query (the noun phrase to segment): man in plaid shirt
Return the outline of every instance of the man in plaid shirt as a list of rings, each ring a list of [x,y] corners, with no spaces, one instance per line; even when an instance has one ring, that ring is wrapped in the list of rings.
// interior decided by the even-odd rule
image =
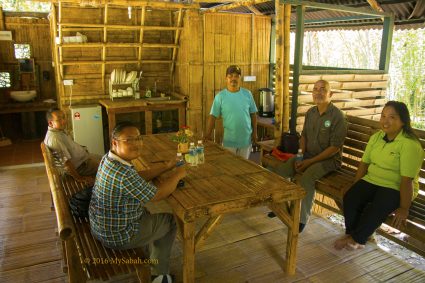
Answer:
[[[178,181],[187,175],[183,167],[175,168],[174,162],[168,162],[164,167],[138,173],[130,162],[140,156],[142,147],[142,138],[137,127],[127,121],[117,125],[112,133],[112,148],[102,159],[97,174],[89,210],[89,217],[92,234],[107,247],[118,249],[126,249],[138,247],[143,247],[149,251],[150,259],[158,259],[158,264],[153,266],[152,274],[159,276],[152,282],[171,282],[169,271],[169,259],[176,232],[176,225],[173,215],[168,213],[150,214],[143,206],[150,201],[157,201],[167,198],[176,188]],[[170,171],[166,178],[156,179],[166,171]],[[151,179],[154,183],[148,183]]]

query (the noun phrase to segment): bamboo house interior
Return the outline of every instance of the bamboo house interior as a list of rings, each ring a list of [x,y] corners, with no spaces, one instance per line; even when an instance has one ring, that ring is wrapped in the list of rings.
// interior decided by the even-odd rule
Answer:
[[[50,13],[0,11],[0,138],[7,137],[16,142],[43,138],[46,131],[45,111],[56,106],[66,112],[70,133],[76,139],[95,132],[84,120],[84,113],[95,114],[98,118],[96,139],[98,152],[103,153],[109,149],[109,138],[112,127],[119,121],[132,120],[145,135],[174,132],[186,124],[200,138],[205,132],[208,118],[215,95],[226,86],[225,78],[226,68],[230,65],[239,65],[242,70],[241,86],[250,90],[258,107],[262,104],[261,89],[268,88],[273,91],[274,107],[273,118],[266,115],[259,118],[261,139],[274,139],[273,144],[279,144],[282,132],[301,132],[306,111],[312,106],[311,95],[314,83],[320,79],[329,80],[333,93],[333,103],[348,115],[378,121],[387,97],[392,34],[395,29],[411,29],[424,28],[425,16],[425,1],[402,0],[302,1],[233,1],[195,0],[169,1],[103,0],[42,0],[52,3]],[[378,67],[373,69],[336,68],[303,64],[303,37],[305,31],[341,29],[352,30],[369,28],[382,29],[382,36]],[[413,232],[409,244],[393,238],[424,257],[425,195],[422,181],[416,220],[421,232]],[[325,208],[315,208],[317,212],[326,215],[331,210],[339,210],[333,199],[321,195]],[[220,143],[223,135],[223,124],[219,118],[216,122],[215,142]],[[369,133],[362,133],[360,129],[351,142],[362,141]],[[294,51],[294,62],[290,63],[291,45]],[[422,147],[425,143],[425,134],[421,133]],[[290,41],[290,32],[295,33],[294,41]],[[423,166],[420,178],[425,178]]]

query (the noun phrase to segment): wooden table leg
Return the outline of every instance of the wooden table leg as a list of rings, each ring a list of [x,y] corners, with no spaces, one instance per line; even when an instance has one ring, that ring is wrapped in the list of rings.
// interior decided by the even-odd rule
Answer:
[[[222,221],[223,215],[217,215],[219,216],[210,217],[198,233],[195,238],[195,247],[198,248],[199,248],[206,239],[212,232],[215,227],[216,226]]]
[[[196,281],[194,280],[195,274],[194,272],[195,268],[195,222],[184,222],[183,225],[183,283],[193,283]]]
[[[185,125],[186,125],[186,111],[185,106],[181,106],[178,108],[178,112],[179,128],[180,128]]]
[[[109,135],[109,139],[111,139],[112,132],[115,126],[116,122],[115,112],[113,111],[109,111],[108,115],[108,119]]]
[[[285,268],[286,272],[290,275],[294,275],[296,270],[297,243],[298,242],[299,230],[300,210],[301,204],[301,200],[291,200],[290,216],[292,221],[292,227],[288,227],[288,232],[286,252],[286,259]]]
[[[145,111],[145,134],[148,135],[152,134],[152,111]]]

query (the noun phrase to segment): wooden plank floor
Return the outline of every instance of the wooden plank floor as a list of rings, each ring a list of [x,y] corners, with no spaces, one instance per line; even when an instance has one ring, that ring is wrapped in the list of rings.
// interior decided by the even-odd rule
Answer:
[[[332,248],[332,243],[341,233],[340,228],[324,219],[314,217],[300,237],[298,250],[297,271],[296,276],[287,276],[282,269],[282,263],[285,253],[286,229],[277,219],[269,219],[266,215],[267,210],[263,208],[256,208],[237,214],[227,216],[201,248],[196,256],[196,282],[227,282],[231,283],[246,282],[425,282],[425,273],[412,267],[379,248],[374,244],[368,244],[365,249],[356,252],[336,251]],[[0,282],[67,282],[66,276],[61,272],[60,247],[55,234],[56,221],[53,213],[50,209],[50,196],[44,167],[0,170]],[[182,251],[180,242],[176,240],[173,250],[171,262],[171,272],[176,275],[176,282],[181,282]],[[136,282],[134,277],[115,278],[114,282]]]

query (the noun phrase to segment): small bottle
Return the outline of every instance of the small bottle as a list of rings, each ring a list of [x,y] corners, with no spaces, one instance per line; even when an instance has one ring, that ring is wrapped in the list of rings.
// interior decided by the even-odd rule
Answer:
[[[185,160],[184,159],[182,153],[178,152],[176,156],[176,167],[180,167],[184,165],[185,164]],[[184,187],[185,183],[184,180],[179,180],[178,185],[177,183],[177,188]]]
[[[150,89],[146,89],[145,97],[148,98],[152,97],[151,96],[151,90]]]
[[[302,149],[298,149],[298,153],[296,155],[296,161],[301,162],[303,159],[303,154]]]
[[[184,165],[185,163],[183,156],[181,152],[178,152],[176,156],[176,167],[179,167]]]
[[[188,153],[190,157],[189,160],[191,166],[197,166],[198,160],[197,155],[197,151],[194,142],[191,142],[190,145],[189,149],[189,153]]]
[[[203,142],[202,140],[198,140],[197,149],[196,147],[197,151],[198,164],[204,164],[205,160],[204,153],[204,147]]]

